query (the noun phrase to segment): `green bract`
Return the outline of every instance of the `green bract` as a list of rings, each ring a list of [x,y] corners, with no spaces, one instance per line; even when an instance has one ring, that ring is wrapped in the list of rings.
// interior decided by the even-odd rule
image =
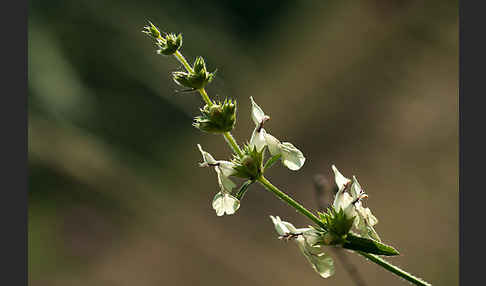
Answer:
[[[236,172],[234,176],[251,180],[255,180],[262,175],[264,150],[258,151],[256,147],[248,145],[245,145],[243,149],[243,156],[237,156],[233,159],[233,163],[236,164],[234,168]]]
[[[215,72],[211,73],[207,71],[205,63],[203,57],[197,57],[193,65],[192,71],[185,72],[179,71],[172,73],[173,79],[178,85],[186,87],[193,89],[201,89],[205,87],[205,86],[212,81],[215,75]]]
[[[353,226],[354,221],[355,217],[348,217],[345,213],[343,209],[339,209],[339,211],[337,211],[332,207],[327,210],[327,213],[319,213],[319,218],[326,224],[327,228],[332,235],[335,235],[331,241],[328,241],[328,244],[336,244],[341,242],[343,238],[347,235]]]
[[[155,39],[159,38],[160,34],[161,35],[157,27],[154,25],[149,21],[148,20],[149,25],[144,27],[142,32],[146,34],[152,38]]]
[[[234,127],[236,122],[236,103],[231,100],[225,99],[225,101],[216,103],[211,106],[206,105],[200,109],[201,115],[195,118],[193,124],[195,127],[202,131],[212,133],[220,133],[227,132],[231,131]]]
[[[173,54],[181,48],[182,44],[182,35],[180,34],[176,35],[171,33],[166,35],[165,34],[165,39],[163,38],[156,43],[159,48],[157,51],[158,54],[167,55],[171,55]]]
[[[164,55],[172,55],[181,48],[182,44],[182,34],[176,35],[172,33],[167,33],[163,37],[157,27],[155,26],[149,21],[149,25],[144,27],[142,32],[146,34],[154,40],[158,48],[157,53]]]

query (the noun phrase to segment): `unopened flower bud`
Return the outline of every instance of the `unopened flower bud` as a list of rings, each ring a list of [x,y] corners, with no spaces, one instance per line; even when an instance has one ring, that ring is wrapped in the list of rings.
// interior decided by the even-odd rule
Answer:
[[[234,127],[236,122],[236,105],[234,101],[226,99],[224,102],[215,103],[210,107],[207,105],[200,109],[201,115],[195,118],[193,125],[194,126],[202,131],[212,133],[220,133],[227,132],[231,131]]]
[[[179,85],[193,89],[199,89],[203,88],[212,81],[215,75],[215,72],[211,73],[207,71],[205,63],[203,57],[198,57],[195,61],[193,67],[193,71],[189,72],[182,72],[178,71],[173,73],[173,78],[175,82]]]
[[[182,44],[182,35],[180,34],[176,35],[171,33],[166,35],[164,41],[160,41],[158,42],[159,50],[157,50],[158,55],[159,54],[167,55],[171,55],[173,54],[181,48]]]

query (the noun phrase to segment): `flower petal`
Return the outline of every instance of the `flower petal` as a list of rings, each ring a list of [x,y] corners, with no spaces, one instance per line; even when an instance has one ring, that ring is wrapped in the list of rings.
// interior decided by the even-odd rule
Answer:
[[[217,172],[218,178],[218,183],[221,189],[222,190],[230,193],[232,190],[232,189],[236,187],[236,184],[229,179],[229,177],[225,176],[219,167],[218,165],[216,168],[215,166],[215,171]]]
[[[265,147],[267,143],[265,139],[265,135],[266,133],[265,129],[261,128],[258,132],[259,127],[257,126],[254,130],[251,137],[250,142],[250,146],[255,147],[256,147],[257,151],[259,152]]]
[[[336,193],[335,198],[333,204],[334,210],[338,211],[341,209],[350,214],[352,213],[351,209],[352,210],[354,211],[354,206],[352,206],[353,198],[348,193],[343,190],[340,190]]]
[[[221,216],[225,214],[230,215],[234,214],[239,208],[240,204],[239,200],[234,197],[230,194],[225,192],[220,192],[215,195],[212,204],[213,209],[216,211],[217,216]]]
[[[315,229],[310,227],[306,229],[302,229],[305,230],[302,232],[306,243],[307,243],[307,247],[313,247],[319,243],[323,242],[323,238],[322,233],[319,232]]]
[[[275,217],[271,215],[270,217],[272,221],[274,224],[275,229],[278,235],[283,236],[288,234],[291,233],[289,229],[287,227],[281,220],[279,216],[277,216]]]
[[[350,180],[342,175],[336,167],[335,165],[332,165],[332,169],[335,175],[335,179],[336,185],[337,185],[339,190],[343,190],[344,188],[351,180]]]
[[[354,200],[356,200],[360,199],[364,196],[366,196],[366,194],[364,194],[364,192],[357,179],[355,176],[353,176],[352,181],[352,183],[350,189],[350,193]]]
[[[277,232],[280,236],[291,234],[303,234],[313,229],[310,228],[297,228],[292,224],[290,222],[282,221],[279,216],[273,217],[275,216],[270,216]]]
[[[209,153],[203,150],[200,144],[197,144],[197,146],[202,155],[203,159],[204,162],[199,164],[202,167],[206,167],[210,165],[211,164],[216,164],[217,162]]]
[[[271,155],[274,156],[281,153],[280,142],[280,141],[273,136],[265,132],[264,136],[265,138],[266,143],[268,147],[268,149]]]
[[[251,113],[252,120],[253,120],[256,126],[258,126],[263,122],[269,119],[269,116],[265,115],[265,114],[261,108],[257,105],[253,98],[254,97],[250,97],[251,102],[252,106]]]
[[[234,163],[227,161],[218,161],[219,166],[218,166],[221,171],[222,175],[223,175],[226,177],[228,177],[233,175],[237,172],[234,169],[235,165]]]
[[[355,222],[355,226],[363,237],[371,238],[378,241],[381,241],[381,239],[376,231],[373,227],[378,221],[369,208],[364,208],[359,201],[356,205],[356,211],[358,216]]]
[[[288,142],[284,142],[279,145],[280,147],[280,152],[282,156],[281,159],[282,163],[288,168],[295,171],[300,169],[304,164],[305,160],[305,158],[300,150],[298,150],[295,146]]]
[[[323,278],[327,278],[333,275],[335,271],[334,264],[332,257],[321,251],[321,247],[309,247],[304,238],[299,236],[296,240],[298,246],[301,251],[311,265],[314,270]]]

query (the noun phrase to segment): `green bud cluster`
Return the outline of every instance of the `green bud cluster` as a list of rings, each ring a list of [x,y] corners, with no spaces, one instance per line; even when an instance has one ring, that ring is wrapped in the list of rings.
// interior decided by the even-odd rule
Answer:
[[[263,171],[263,166],[264,148],[259,152],[256,147],[252,147],[248,144],[243,147],[243,156],[235,156],[232,162],[236,165],[234,168],[235,172],[234,176],[250,180],[255,180],[261,176]]]
[[[206,105],[200,109],[201,115],[194,118],[193,126],[197,128],[202,131],[210,133],[220,133],[227,132],[231,131],[234,127],[236,122],[236,102],[230,99],[225,99],[224,102],[217,102],[210,106]]]
[[[157,41],[157,45],[159,49],[157,51],[158,54],[167,55],[171,55],[173,54],[181,48],[182,44],[182,35],[180,34],[176,35],[172,33],[170,33],[165,35],[165,38],[162,38]]]
[[[172,33],[166,33],[163,37],[157,27],[150,22],[149,21],[149,25],[144,27],[144,29],[142,32],[146,34],[153,39],[158,48],[157,53],[164,55],[172,55],[180,49],[182,45],[182,35],[180,34],[177,35]]]
[[[199,89],[203,88],[212,81],[215,75],[216,71],[212,73],[208,72],[206,66],[204,59],[201,57],[197,57],[193,65],[193,71],[185,72],[181,71],[177,71],[172,73],[173,79],[178,85],[186,87],[193,89]]]

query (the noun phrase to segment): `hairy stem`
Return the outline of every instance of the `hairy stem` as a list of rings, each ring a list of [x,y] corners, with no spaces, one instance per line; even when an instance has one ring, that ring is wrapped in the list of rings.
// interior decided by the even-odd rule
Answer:
[[[406,280],[416,285],[425,286],[429,286],[432,284],[430,284],[419,278],[418,278],[411,274],[395,266],[376,255],[367,253],[360,251],[355,251],[359,254],[363,256],[373,262],[379,265],[385,269]]]
[[[208,95],[205,89],[203,88],[202,88],[198,90],[202,98],[208,105],[208,106],[212,106],[213,104]]]
[[[281,191],[263,176],[260,176],[257,180],[260,184],[264,186],[265,188],[273,193],[282,200],[305,216],[324,229],[327,229],[326,225],[321,221],[312,213],[296,201],[289,196],[283,192]]]
[[[228,144],[237,155],[241,157],[243,156],[243,153],[230,132],[224,132],[223,135],[225,139]]]
[[[192,68],[183,55],[178,51],[177,50],[174,54],[175,58],[185,67],[188,72],[193,72],[193,70]]]

